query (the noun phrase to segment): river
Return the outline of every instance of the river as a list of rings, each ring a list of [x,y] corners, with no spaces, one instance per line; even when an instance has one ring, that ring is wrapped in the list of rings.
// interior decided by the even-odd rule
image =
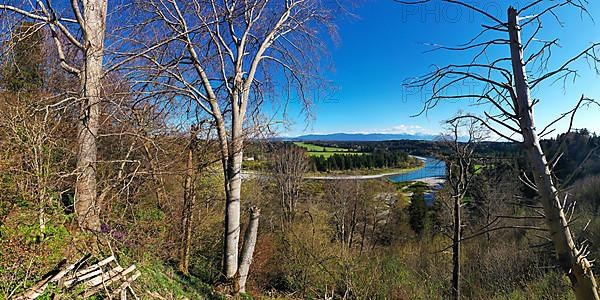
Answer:
[[[400,174],[393,175],[388,177],[392,182],[415,181],[422,179],[437,178],[442,178],[446,176],[446,167],[445,162],[434,158],[426,157],[418,158],[424,160],[425,166],[416,170]]]
[[[428,205],[433,205],[435,198],[435,191],[441,187],[446,174],[446,166],[444,161],[428,157],[417,157],[424,161],[425,165],[420,169],[406,173],[389,176],[388,179],[393,182],[416,181],[422,181],[428,183],[431,189],[429,192],[425,193],[425,199]]]
[[[370,175],[331,175],[309,176],[305,177],[306,179],[325,180],[361,180],[383,178],[387,178],[392,182],[415,181],[423,181],[431,185],[439,185],[445,177],[446,173],[446,166],[443,161],[428,157],[416,157],[424,161],[424,166],[416,170],[403,173],[386,173]],[[252,173],[251,171],[246,173]]]

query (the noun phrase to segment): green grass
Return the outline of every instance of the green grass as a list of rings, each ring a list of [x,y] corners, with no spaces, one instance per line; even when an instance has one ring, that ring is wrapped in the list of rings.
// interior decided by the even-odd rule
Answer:
[[[487,169],[491,169],[495,168],[495,164],[475,164],[474,167],[474,173],[476,174],[480,174],[483,170],[487,168]]]
[[[252,170],[257,171],[264,170],[268,168],[268,164],[266,160],[256,160],[252,161],[243,161],[243,169],[248,170]]]
[[[138,267],[143,275],[138,280],[134,282],[134,288],[140,291],[145,291],[145,293],[141,292],[142,298],[147,300],[149,295],[148,292],[151,291],[164,297],[171,299],[209,299],[220,300],[226,298],[214,291],[211,285],[202,281],[200,278],[193,276],[185,276],[179,273],[170,267],[157,260],[151,260],[143,262],[138,262]]]
[[[476,164],[475,166],[474,164],[474,173],[476,174],[480,174],[482,170],[485,166],[480,164]]]
[[[556,272],[549,272],[542,277],[531,281],[522,289],[518,289],[507,295],[501,295],[492,299],[497,300],[516,300],[539,299],[575,300],[573,292],[569,287],[568,279],[563,275]]]
[[[312,144],[303,142],[294,142],[295,145],[306,149],[307,151],[312,152],[349,152],[350,150],[345,148],[329,147],[325,147]]]
[[[335,154],[346,155],[350,154],[355,155],[362,155],[366,153],[360,152],[354,152],[352,149],[333,147],[325,147],[303,142],[294,142],[295,146],[301,147],[307,150],[310,156],[321,156],[327,158]]]

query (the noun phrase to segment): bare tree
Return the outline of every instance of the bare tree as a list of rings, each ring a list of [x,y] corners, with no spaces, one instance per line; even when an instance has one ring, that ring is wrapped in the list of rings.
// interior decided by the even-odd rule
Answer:
[[[194,154],[197,143],[198,126],[192,125],[190,129],[190,140],[187,151],[186,166],[184,184],[184,197],[182,215],[182,241],[180,249],[181,251],[179,265],[179,269],[182,273],[187,274],[189,273],[189,256],[191,245],[191,240],[193,217],[196,196],[194,184],[196,172],[196,167],[194,161]]]
[[[564,1],[548,2],[539,0],[527,2],[520,10],[510,6],[505,21],[465,2],[453,0],[444,0],[443,2],[461,6],[482,16],[491,24],[483,24],[483,31],[465,44],[455,47],[441,46],[437,48],[455,51],[474,52],[473,60],[466,64],[452,64],[439,69],[430,74],[412,81],[408,86],[422,88],[430,86],[433,90],[432,95],[426,103],[424,110],[431,109],[439,102],[449,99],[470,99],[476,102],[489,104],[493,108],[485,112],[485,117],[470,115],[464,117],[477,120],[492,132],[505,139],[522,145],[526,152],[530,171],[533,175],[533,181],[525,175],[521,180],[537,193],[543,208],[543,214],[559,264],[564,272],[569,278],[577,299],[599,299],[596,283],[586,249],[576,244],[569,226],[570,217],[566,216],[567,202],[559,199],[559,188],[553,179],[552,169],[560,155],[556,156],[548,161],[540,145],[540,138],[553,131],[552,126],[564,119],[570,118],[568,132],[571,128],[575,114],[582,105],[588,104],[593,100],[582,97],[571,111],[565,113],[545,127],[536,127],[533,113],[535,105],[542,103],[540,100],[531,98],[531,90],[550,80],[559,81],[577,77],[578,73],[573,67],[574,63],[582,59],[587,60],[592,67],[599,71],[600,58],[597,54],[600,43],[594,43],[565,61],[553,67],[551,51],[559,44],[557,39],[549,40],[538,37],[542,31],[542,22],[547,17],[560,23],[561,9],[570,8],[578,10],[585,15],[590,15],[586,8],[586,1]],[[483,90],[471,93],[452,93],[446,88],[466,80],[473,80],[483,84]],[[507,56],[491,58],[488,50],[499,46],[507,46],[511,48]],[[406,4],[413,4],[429,2],[425,0],[419,2],[397,1]]]
[[[358,202],[357,197],[359,193],[359,182],[356,180],[333,180],[324,187],[325,191],[324,200],[331,206],[332,216],[332,222],[335,227],[336,240],[340,242],[345,248],[351,248],[351,241],[357,225],[357,208]]]
[[[332,29],[331,22],[333,10],[321,1],[287,0],[280,3],[262,0],[244,1],[213,0],[209,1],[187,0],[157,1],[141,1],[138,5],[149,14],[148,27],[159,32],[153,46],[137,54],[151,63],[157,75],[153,79],[155,89],[170,90],[190,101],[190,105],[197,108],[198,113],[204,113],[214,120],[225,180],[226,204],[224,233],[223,272],[226,279],[233,280],[238,272],[239,261],[241,173],[244,141],[248,133],[249,116],[258,111],[267,93],[273,94],[277,83],[283,80],[284,93],[289,96],[294,88],[296,94],[306,105],[311,101],[307,93],[309,85],[321,82],[318,77],[319,62],[314,60],[314,52],[323,49],[317,33],[320,28]]]
[[[25,198],[34,200],[38,207],[39,235],[44,236],[46,224],[46,214],[50,189],[55,180],[53,164],[54,151],[58,149],[59,138],[53,135],[60,130],[65,130],[64,124],[59,116],[35,113],[35,107],[41,106],[44,101],[41,96],[43,91],[41,74],[45,73],[52,78],[52,72],[47,67],[47,62],[44,58],[47,47],[42,34],[33,24],[24,23],[19,25],[11,34],[11,39],[6,42],[9,46],[5,54],[7,59],[1,63],[0,73],[2,77],[0,84],[0,147],[7,153],[13,153],[12,163],[3,166],[5,173],[19,178],[16,182],[20,194]]]
[[[347,180],[330,180],[325,183],[323,199],[329,206],[331,211],[331,222],[335,227],[335,239],[343,245],[345,249],[351,249],[358,244],[361,254],[369,235],[372,243],[371,247],[374,248],[378,242],[385,243],[389,242],[394,234],[393,230],[390,226],[398,200],[395,191],[385,183],[379,183],[375,181]],[[368,227],[370,227],[370,232],[367,232]]]
[[[77,175],[75,202],[75,209],[79,226],[83,228],[98,231],[100,227],[99,208],[97,204],[96,170],[97,152],[96,140],[98,135],[100,103],[102,90],[101,80],[103,76],[104,39],[106,28],[107,0],[71,0],[71,14],[67,17],[61,16],[59,12],[53,5],[53,1],[45,1],[37,0],[34,4],[18,6],[10,5],[10,1],[4,1],[0,6],[0,11],[7,11],[24,16],[49,29],[52,34],[61,66],[67,71],[78,76],[81,81],[79,96],[81,110],[78,128]],[[75,47],[83,52],[83,63],[78,67],[68,60],[65,54],[65,48],[64,41],[68,42],[70,47]]]
[[[283,222],[286,227],[293,223],[295,215],[297,202],[299,201],[304,183],[304,178],[305,174],[308,170],[308,160],[305,151],[299,147],[292,145],[282,145],[274,150],[271,159],[272,165],[271,169],[272,177],[278,191],[278,195],[280,198],[280,203],[283,215]]]
[[[180,254],[178,267],[181,272],[185,274],[189,274],[189,260],[192,243],[192,235],[194,227],[194,215],[196,212],[196,184],[197,180],[209,166],[213,165],[219,161],[215,156],[210,153],[215,150],[214,144],[210,137],[212,132],[212,127],[206,128],[205,123],[201,121],[197,124],[190,126],[189,136],[189,142],[185,159],[184,192],[184,196],[182,210],[182,218]],[[202,133],[203,137],[197,136]]]
[[[465,204],[463,201],[472,184],[475,174],[475,159],[473,153],[478,142],[482,141],[486,136],[486,130],[479,125],[477,121],[470,119],[455,118],[447,121],[448,129],[448,133],[443,138],[451,150],[449,157],[445,159],[447,167],[447,185],[451,191],[452,206],[449,208],[453,215],[452,230],[453,234],[451,238],[452,242],[452,262],[453,266],[452,279],[452,299],[460,299],[461,255],[462,231],[463,226],[462,219],[462,208]]]
[[[154,106],[145,105],[140,109],[132,111],[131,118],[135,123],[135,129],[134,133],[141,141],[142,155],[148,163],[148,170],[155,188],[155,194],[158,206],[162,208],[168,200],[168,197],[165,186],[164,177],[161,170],[166,166],[161,161],[159,153],[167,152],[159,145],[158,141],[162,136],[157,132],[164,132],[166,127],[161,119],[161,114],[157,114]]]

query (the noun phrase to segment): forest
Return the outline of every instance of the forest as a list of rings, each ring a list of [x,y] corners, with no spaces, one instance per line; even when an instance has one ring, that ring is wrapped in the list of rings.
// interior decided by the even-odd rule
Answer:
[[[312,169],[320,172],[324,172],[332,170],[344,170],[384,168],[397,168],[404,169],[418,166],[418,161],[415,159],[410,159],[409,155],[405,152],[395,151],[373,151],[364,155],[348,154],[334,154],[326,158],[322,156],[310,156]]]
[[[600,109],[592,83],[575,99],[553,99],[543,92],[568,90],[575,78],[597,81],[600,73],[600,43],[594,41],[562,48],[554,36],[563,24],[597,16],[595,3],[582,0],[534,0],[513,2],[492,13],[477,3],[456,0],[388,1],[399,14],[434,3],[457,7],[480,18],[469,23],[477,33],[455,32],[456,46],[426,45],[445,54],[448,64],[428,68],[429,61],[415,61],[420,74],[396,84],[405,91],[421,90],[427,98],[407,101],[423,119],[443,114],[439,136],[432,140],[352,141],[308,141],[303,144],[283,135],[290,124],[311,121],[313,109],[326,103],[316,98],[333,90],[329,57],[344,27],[361,7],[383,5],[381,1],[261,0],[56,0],[34,1],[0,0],[0,295],[0,299],[449,299],[557,299],[600,300],[596,260],[600,255],[600,141],[594,119]],[[442,162],[446,175],[395,180],[393,175],[428,171],[424,159]],[[400,109],[369,108],[361,98],[356,114],[390,111],[399,116],[408,114]],[[316,115],[335,123],[346,111],[341,100],[335,114]],[[451,87],[464,82],[477,82],[475,91]],[[409,26],[428,30],[430,23],[418,22]],[[400,58],[403,50],[382,46],[379,51],[395,51]],[[290,120],[293,105],[302,117]],[[364,84],[369,74],[352,74]],[[448,113],[448,102],[458,109]]]

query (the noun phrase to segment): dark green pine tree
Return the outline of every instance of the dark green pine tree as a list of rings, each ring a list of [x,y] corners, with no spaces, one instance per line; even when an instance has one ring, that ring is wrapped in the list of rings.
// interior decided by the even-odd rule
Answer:
[[[419,236],[423,233],[428,221],[428,209],[423,192],[415,192],[411,197],[411,202],[408,208],[409,219],[409,223],[414,232]]]

